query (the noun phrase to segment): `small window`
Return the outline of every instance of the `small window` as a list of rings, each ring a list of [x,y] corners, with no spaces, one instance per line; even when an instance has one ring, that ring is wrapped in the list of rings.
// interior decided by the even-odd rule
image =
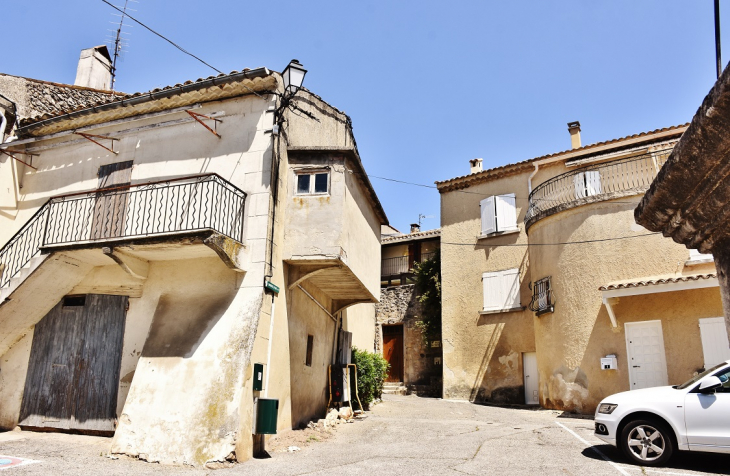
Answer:
[[[85,306],[85,302],[86,296],[84,295],[70,295],[63,298],[63,307],[81,307]]]
[[[600,171],[586,171],[578,173],[574,177],[574,185],[576,198],[584,198],[597,195],[601,193],[601,188]]]
[[[306,358],[305,365],[311,367],[312,365],[313,343],[313,336],[308,334],[307,341]]]
[[[710,260],[714,260],[713,255],[709,253],[705,254],[701,253],[696,249],[690,249],[690,255],[689,260],[691,261]]]
[[[304,195],[327,194],[329,191],[329,172],[317,172],[313,173],[297,173],[297,195]]]
[[[550,276],[537,280],[535,283],[531,285],[533,293],[532,299],[529,308],[539,316],[545,313],[554,312],[554,300],[551,285],[551,277]]]
[[[494,233],[514,231],[518,231],[515,194],[506,194],[502,195],[492,196],[482,200],[480,203],[481,213],[481,234],[482,236]]]
[[[502,271],[483,273],[483,282],[484,304],[483,311],[495,311],[516,309],[521,307],[520,294],[519,269],[510,269]]]

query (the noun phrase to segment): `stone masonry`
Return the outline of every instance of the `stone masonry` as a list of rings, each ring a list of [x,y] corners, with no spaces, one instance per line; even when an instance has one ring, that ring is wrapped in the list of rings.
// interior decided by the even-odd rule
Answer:
[[[404,382],[409,392],[424,396],[440,397],[442,392],[442,351],[440,339],[427,346],[417,325],[421,311],[422,305],[418,300],[414,285],[404,285],[381,289],[381,300],[376,305],[376,340],[375,344],[376,352],[382,352],[382,325],[403,324],[405,349],[404,354]]]

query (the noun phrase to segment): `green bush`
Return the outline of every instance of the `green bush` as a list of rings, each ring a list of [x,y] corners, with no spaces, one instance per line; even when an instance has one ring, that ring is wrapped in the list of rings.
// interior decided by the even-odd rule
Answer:
[[[357,388],[359,399],[363,406],[366,406],[377,398],[381,398],[382,394],[384,381],[387,375],[389,364],[381,355],[357,349],[353,346],[352,355],[352,363],[357,366]]]

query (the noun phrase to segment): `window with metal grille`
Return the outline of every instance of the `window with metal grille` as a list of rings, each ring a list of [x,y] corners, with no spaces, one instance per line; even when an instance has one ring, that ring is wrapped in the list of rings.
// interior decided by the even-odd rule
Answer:
[[[550,312],[554,312],[554,298],[551,286],[551,276],[543,278],[531,284],[532,291],[533,293],[531,302],[529,308],[539,316],[539,315]]]

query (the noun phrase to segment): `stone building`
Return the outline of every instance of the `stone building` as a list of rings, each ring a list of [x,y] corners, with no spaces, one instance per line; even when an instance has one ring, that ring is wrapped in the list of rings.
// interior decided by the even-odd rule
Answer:
[[[388,376],[386,380],[386,390],[398,393],[413,393],[426,396],[441,396],[441,347],[440,336],[430,340],[426,339],[418,325],[422,315],[424,305],[419,300],[419,296],[412,279],[414,265],[433,258],[439,248],[440,230],[420,231],[419,225],[412,225],[409,234],[394,233],[382,236],[381,295],[380,302],[376,304],[376,350],[382,353],[390,365]]]
[[[0,140],[0,312],[0,428],[24,427],[113,434],[111,451],[163,463],[195,465],[250,458],[255,444],[254,411],[257,398],[278,398],[277,429],[289,429],[323,416],[328,400],[328,368],[336,356],[339,330],[351,332],[353,345],[373,351],[375,319],[374,306],[379,294],[380,227],[388,221],[363,168],[348,116],[305,88],[285,87],[282,75],[263,67],[199,79],[143,93],[129,94],[0,75],[4,132]],[[105,56],[96,51],[82,56],[76,81],[98,80]]]
[[[717,330],[722,312],[717,276],[711,258],[650,233],[634,223],[633,210],[688,126],[677,126],[584,146],[580,142],[580,124],[570,123],[572,149],[482,171],[480,158],[472,161],[470,174],[437,183],[442,199],[442,245],[444,398],[474,401],[539,404],[548,408],[590,413],[604,396],[621,391],[651,386],[681,383],[703,368],[730,356],[715,350],[728,342],[719,342]]]
[[[726,68],[706,97],[693,118],[689,127],[636,209],[634,215],[637,223],[652,231],[658,232],[691,249],[697,249],[713,257],[717,268],[723,303],[726,332],[730,336],[730,198],[730,185],[727,178],[730,173],[730,162],[727,152],[730,146],[730,69]],[[719,325],[716,332],[721,332]]]

